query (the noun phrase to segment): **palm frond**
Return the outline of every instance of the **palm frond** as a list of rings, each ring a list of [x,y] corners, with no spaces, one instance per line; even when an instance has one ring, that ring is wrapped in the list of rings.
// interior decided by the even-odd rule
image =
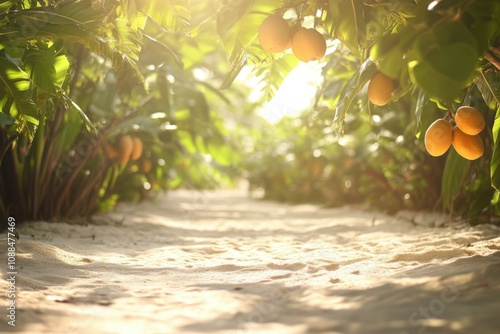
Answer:
[[[25,52],[23,62],[25,65],[27,73],[30,74],[31,82],[38,90],[53,94],[56,92],[56,88],[55,84],[56,78],[55,59],[54,55],[47,51],[35,49],[30,49]]]
[[[143,12],[162,26],[173,31],[188,31],[190,22],[190,15],[189,6],[186,5],[186,1],[178,0],[136,0],[137,6]]]
[[[124,69],[132,71],[134,75],[140,77],[135,62],[138,58],[141,43],[140,34],[129,27],[125,21],[115,20],[110,23],[106,23],[106,16],[107,8],[96,7],[91,0],[71,1],[65,0],[53,6],[22,10],[7,15],[10,26],[0,29],[0,47],[13,46],[21,47],[28,45],[30,41],[53,39],[58,39],[74,43],[81,43],[94,52],[106,58],[111,60],[115,69]],[[27,31],[26,26],[34,28]]]
[[[0,56],[0,106],[3,113],[8,114],[14,118],[18,124],[18,131],[26,131],[31,139],[34,135],[34,129],[38,124],[37,110],[30,98],[31,93],[30,86],[30,78],[28,74],[6,58]]]

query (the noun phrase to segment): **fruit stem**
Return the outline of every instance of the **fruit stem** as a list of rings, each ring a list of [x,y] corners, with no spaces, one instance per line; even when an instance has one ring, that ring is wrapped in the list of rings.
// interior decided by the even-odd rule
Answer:
[[[305,0],[293,5],[291,5],[290,8],[293,6],[297,14],[297,20],[299,23],[300,24],[302,20],[302,15],[301,17],[302,11],[308,4],[309,0]],[[299,6],[301,6],[302,4],[302,10],[299,10]]]
[[[450,120],[454,119],[454,115],[452,107],[449,105],[447,105],[447,115],[445,117],[449,118],[449,120]]]
[[[305,4],[310,0],[305,0],[300,2],[299,2],[295,4],[292,4],[286,5],[280,8],[296,8],[303,4]]]
[[[487,60],[494,66],[498,69],[500,70],[500,60],[492,51],[488,51],[485,56],[486,61]]]

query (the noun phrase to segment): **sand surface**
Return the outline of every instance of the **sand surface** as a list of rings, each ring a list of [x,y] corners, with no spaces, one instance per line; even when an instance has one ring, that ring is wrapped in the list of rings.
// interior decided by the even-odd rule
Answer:
[[[16,327],[8,326],[6,318],[6,281],[0,280],[1,314],[0,332],[47,333],[233,333],[397,333],[500,333],[500,228],[490,225],[469,227],[456,224],[439,228],[447,219],[439,215],[405,213],[389,216],[355,207],[324,209],[311,205],[292,206],[250,199],[244,193],[223,191],[200,194],[189,191],[180,191],[159,197],[155,203],[119,206],[116,212],[96,217],[93,225],[34,222],[19,225],[21,239],[17,242],[16,311]],[[5,247],[7,243],[4,232],[0,239],[2,250],[2,274],[5,280]]]

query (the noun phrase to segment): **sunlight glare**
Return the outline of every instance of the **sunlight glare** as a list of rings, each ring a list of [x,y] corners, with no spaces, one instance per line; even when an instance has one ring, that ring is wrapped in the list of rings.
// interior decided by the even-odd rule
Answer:
[[[303,111],[311,107],[317,90],[322,81],[321,69],[324,64],[313,62],[308,63],[301,63],[289,73],[283,82],[277,93],[272,100],[267,103],[258,113],[267,120],[273,123],[277,122],[283,117],[287,115],[292,116],[296,116]]]

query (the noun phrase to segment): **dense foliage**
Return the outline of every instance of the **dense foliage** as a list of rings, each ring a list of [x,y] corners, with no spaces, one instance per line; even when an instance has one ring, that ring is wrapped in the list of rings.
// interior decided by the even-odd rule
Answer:
[[[396,210],[404,207],[429,209],[442,207],[456,214],[471,216],[496,214],[500,186],[499,163],[497,111],[499,107],[499,63],[500,3],[485,0],[443,1],[305,1],[285,1],[272,12],[289,18],[291,25],[313,26],[329,39],[329,51],[324,61],[323,78],[315,103],[304,115],[303,121],[284,120],[276,126],[284,129],[287,146],[267,145],[266,165],[260,164],[261,172],[254,170],[254,183],[267,189],[271,198],[296,199],[320,199],[334,204],[366,200],[388,209]],[[479,159],[471,162],[460,157],[453,148],[442,158],[432,158],[424,151],[423,134],[431,123],[440,118],[453,119],[455,110],[462,105],[471,105],[480,111],[486,119],[486,130],[480,134],[485,144],[485,154]],[[367,84],[378,71],[392,79],[396,87],[390,103],[381,107],[368,103]],[[316,174],[304,167],[303,159],[314,159],[324,166],[323,173]],[[260,57],[249,44],[244,50],[250,60]],[[273,63],[286,58],[282,55],[268,55]],[[255,158],[262,156],[262,152],[257,152]],[[324,187],[332,194],[325,195]]]
[[[255,0],[215,1],[143,0],[10,0],[0,2],[0,215],[16,215],[17,219],[49,219],[85,215],[112,207],[117,200],[145,198],[152,190],[179,187],[212,188],[246,169],[253,185],[265,187],[267,197],[293,201],[316,200],[334,204],[367,201],[388,209],[441,207],[461,215],[497,214],[500,184],[500,147],[497,116],[500,93],[499,66],[500,2],[487,0],[393,1]],[[260,82],[262,100],[271,100],[288,73],[299,63],[290,51],[271,54],[263,50],[256,36],[261,22],[271,14],[285,18],[289,25],[316,29],[326,38],[328,49],[322,61],[322,77],[314,103],[300,118],[285,118],[271,126],[252,113],[260,101],[247,101],[249,88],[234,79],[247,67]],[[471,162],[462,159],[453,148],[443,158],[432,158],[423,149],[423,133],[437,118],[453,119],[455,110],[462,105],[475,106],[486,118],[486,129],[480,134],[486,148],[482,158]],[[379,71],[391,79],[395,86],[389,105],[373,106],[367,99],[367,83]],[[139,159],[125,163],[105,154],[104,146],[119,149],[120,139],[127,134],[141,139],[145,149]]]
[[[117,200],[138,200],[148,196],[153,191],[183,186],[197,189],[214,187],[229,181],[235,169],[230,160],[232,146],[225,144],[223,114],[215,111],[213,107],[229,104],[229,99],[208,82],[196,77],[196,73],[211,75],[226,69],[219,65],[224,56],[217,44],[195,40],[187,36],[189,14],[186,9],[173,3],[156,1],[82,1],[2,1],[0,45],[0,92],[2,112],[0,116],[0,212],[2,216],[13,215],[20,221],[27,219],[47,219],[84,216],[113,207]],[[141,139],[144,149],[139,159],[125,162],[105,154],[105,147],[120,151],[120,138],[128,134]]]

